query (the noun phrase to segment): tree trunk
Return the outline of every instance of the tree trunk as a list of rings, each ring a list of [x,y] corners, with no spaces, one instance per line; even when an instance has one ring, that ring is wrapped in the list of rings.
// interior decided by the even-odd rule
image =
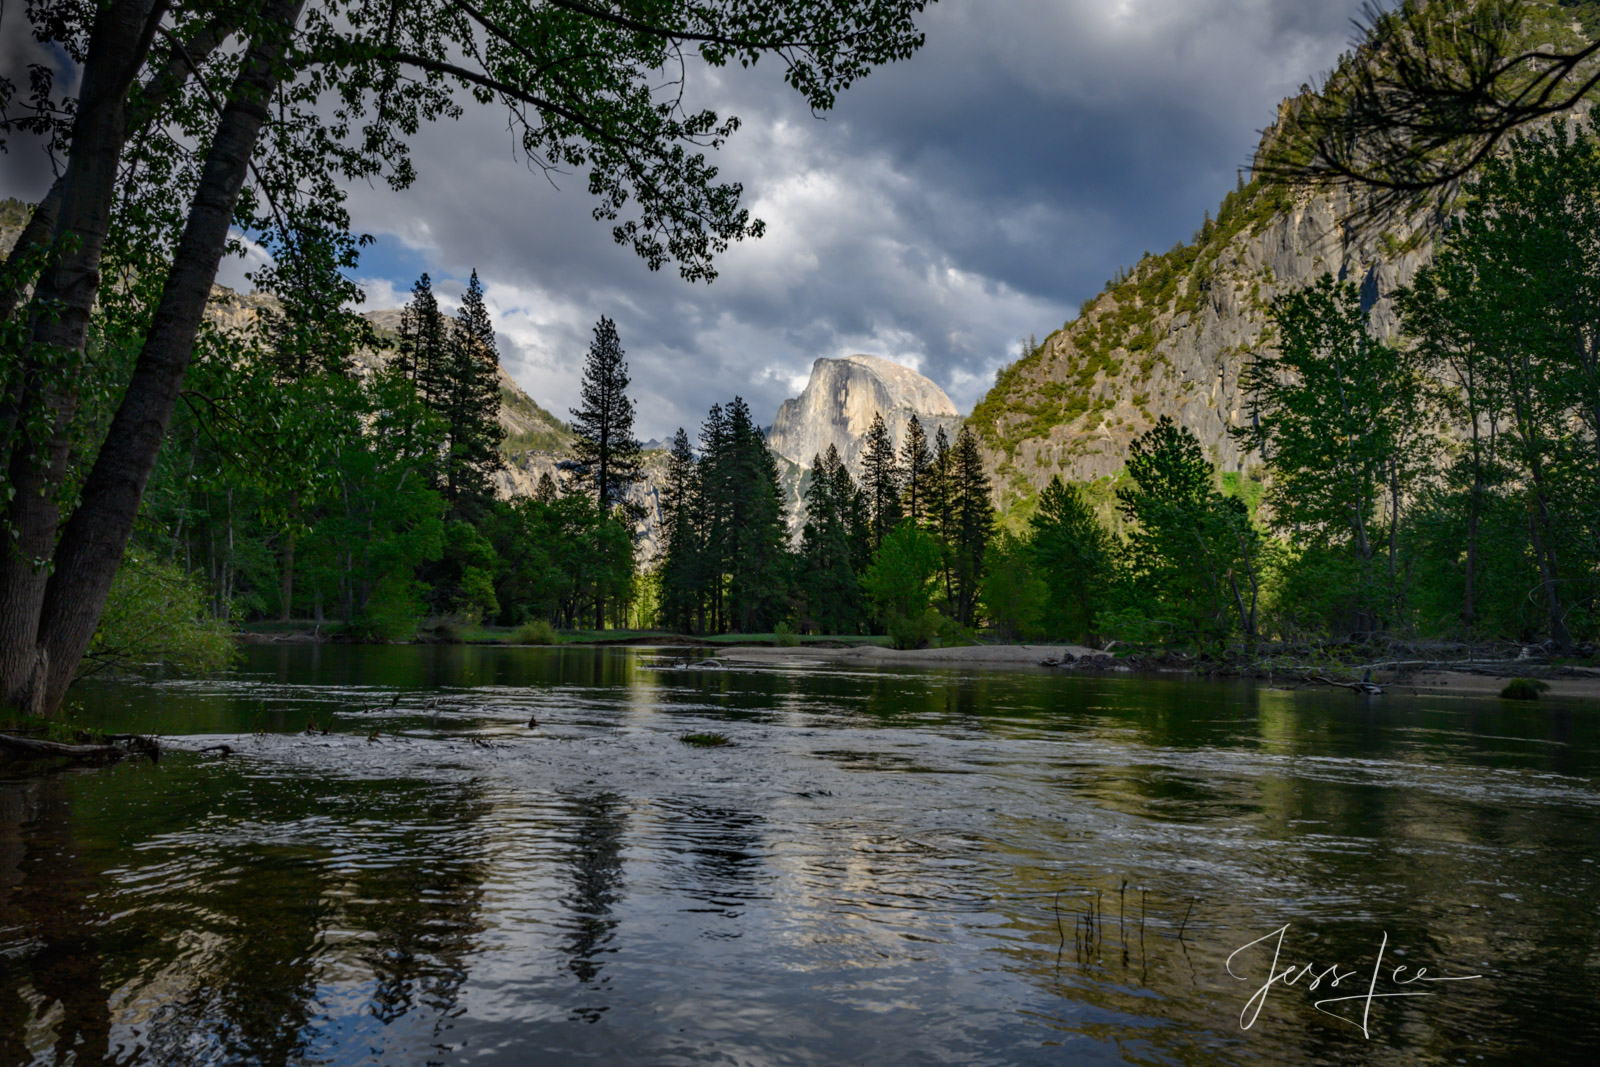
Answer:
[[[81,503],[62,533],[39,624],[39,642],[48,656],[45,710],[57,708],[96,627],[170,421],[212,284],[227,242],[229,226],[259,133],[269,116],[263,101],[269,99],[280,75],[279,62],[305,0],[273,0],[262,13],[271,34],[254,38],[219,123],[174,261],[129,384],[82,491]]]
[[[1473,482],[1470,491],[1466,554],[1466,569],[1463,598],[1463,623],[1469,634],[1475,624],[1475,588],[1476,562],[1483,483],[1482,447],[1478,413],[1474,404],[1471,409]],[[1473,377],[1468,375],[1468,394],[1475,397]]]
[[[285,532],[285,540],[280,559],[280,622],[288,622],[292,616],[292,601],[294,592],[295,550],[296,539],[294,531],[291,529]]]
[[[1481,477],[1475,469],[1469,509],[1466,554],[1466,568],[1463,598],[1463,624],[1470,633],[1475,624],[1475,584],[1477,545],[1479,534],[1479,514],[1481,503]]]
[[[127,109],[126,132],[135,132],[147,125],[194,73],[194,68],[205,63],[221,42],[233,33],[237,25],[236,12],[225,12],[181,45],[172,47],[164,66],[141,85],[140,100]],[[31,250],[47,246],[54,235],[65,191],[65,176],[57,178],[37,206],[6,260],[6,273],[9,277]],[[25,287],[19,277],[13,287],[0,291],[0,322],[7,321],[20,301]],[[0,431],[0,455],[4,453],[10,437]]]
[[[42,616],[60,516],[57,495],[65,476],[76,395],[45,380],[45,361],[53,353],[80,360],[85,348],[90,312],[100,285],[99,267],[110,219],[119,159],[126,136],[127,96],[164,6],[155,0],[117,0],[100,11],[92,30],[54,236],[75,238],[75,247],[41,274],[30,306],[53,308],[53,314],[36,318],[12,399],[18,414],[4,433],[9,452],[0,454],[13,493],[0,524],[10,536],[10,551],[0,550],[0,705],[36,715],[53,705],[48,696],[50,676],[61,673],[41,635]],[[49,412],[53,423],[46,438],[38,441],[27,429],[26,411],[36,403]],[[65,669],[69,679],[78,656]]]
[[[1553,532],[1553,524],[1540,490],[1535,488],[1535,508],[1530,510],[1530,533],[1545,592],[1551,639],[1558,648],[1566,648],[1570,643],[1570,636],[1565,625],[1564,616],[1558,587],[1559,575],[1553,548],[1541,533],[1541,525],[1547,534]]]

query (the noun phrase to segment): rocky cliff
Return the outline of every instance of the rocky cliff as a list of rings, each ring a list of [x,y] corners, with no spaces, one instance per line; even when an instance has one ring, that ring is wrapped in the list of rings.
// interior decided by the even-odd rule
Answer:
[[[1122,469],[1130,441],[1166,415],[1193,431],[1223,470],[1240,470],[1253,465],[1227,431],[1249,417],[1248,402],[1240,387],[1241,373],[1264,338],[1268,307],[1275,294],[1306,285],[1326,272],[1357,283],[1377,330],[1391,336],[1397,326],[1390,298],[1427,260],[1444,215],[1436,211],[1378,223],[1351,224],[1353,206],[1347,194],[1296,193],[1258,181],[1230,195],[1193,240],[1160,255],[1146,255],[1124,278],[1084,305],[1080,316],[1046,339],[1032,355],[1004,369],[969,420],[981,438],[1002,505],[1033,493],[1057,474],[1080,482],[1111,475]]]
[[[921,421],[931,442],[938,428],[944,428],[953,438],[962,418],[948,396],[930,380],[904,366],[874,356],[856,355],[815,360],[807,385],[799,397],[787,400],[780,406],[769,433],[769,445],[778,455],[807,470],[813,458],[834,445],[849,468],[858,471],[864,448],[864,438],[876,415],[881,414],[898,449],[913,414]]]
[[[1224,470],[1246,470],[1260,458],[1241,454],[1228,429],[1251,417],[1239,380],[1254,351],[1271,341],[1265,332],[1272,297],[1329,273],[1357,284],[1376,331],[1391,338],[1398,328],[1391,298],[1428,259],[1449,212],[1443,201],[1401,217],[1375,217],[1346,192],[1299,190],[1257,179],[1231,193],[1193,236],[1165,253],[1145,256],[1080,308],[1080,315],[1046,338],[1033,354],[1005,368],[967,421],[980,436],[1001,506],[1029,497],[1056,475],[1082,482],[1113,475],[1123,468],[1129,443],[1165,414],[1192,431]],[[1580,32],[1600,31],[1600,24],[1576,23],[1565,5],[1534,5],[1522,30],[1531,48],[1548,40],[1569,48]],[[1285,100],[1262,142],[1264,151],[1295,102]]]

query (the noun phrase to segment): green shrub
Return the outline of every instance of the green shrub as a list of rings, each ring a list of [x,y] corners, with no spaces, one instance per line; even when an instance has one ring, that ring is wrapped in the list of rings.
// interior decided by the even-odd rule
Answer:
[[[731,741],[726,735],[716,732],[700,732],[683,735],[678,739],[683,743],[694,747],[703,748],[722,747],[732,745]]]
[[[1507,683],[1499,694],[1504,699],[1513,700],[1530,701],[1539,699],[1541,694],[1550,688],[1549,684],[1541,680],[1525,678],[1514,678]]]
[[[939,647],[944,648],[971,646],[977,644],[975,633],[972,629],[960,626],[954,619],[943,615],[938,615],[935,625],[937,639]]]
[[[477,625],[477,620],[469,616],[448,615],[431,617],[424,621],[419,628],[430,636],[434,642],[445,644],[464,644],[468,630]]]
[[[522,645],[553,645],[559,641],[555,630],[548,621],[541,619],[524,622],[511,635],[512,643]]]
[[[937,610],[929,607],[913,615],[895,615],[890,618],[888,629],[892,647],[899,650],[908,650],[926,648],[939,633],[939,621],[943,618]]]
[[[186,673],[205,673],[229,667],[236,653],[227,625],[211,616],[205,592],[198,580],[171,564],[146,560],[132,553],[125,557],[115,577],[100,623],[76,674],[79,678],[107,670],[142,670],[154,667],[164,667]]]
[[[356,624],[356,632],[367,639],[383,642],[405,642],[414,639],[423,608],[422,599],[416,581],[396,576],[386,576],[378,582],[368,599],[366,607]]]
[[[799,636],[795,632],[792,626],[785,622],[779,622],[774,629],[775,644],[779,647],[794,647],[800,644]]]

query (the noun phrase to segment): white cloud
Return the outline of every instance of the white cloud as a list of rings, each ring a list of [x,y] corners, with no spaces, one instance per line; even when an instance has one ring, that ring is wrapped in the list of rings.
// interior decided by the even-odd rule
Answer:
[[[558,190],[519,160],[508,141],[503,112],[470,104],[462,119],[425,128],[413,141],[419,181],[405,194],[361,184],[349,190],[357,230],[387,235],[386,252],[367,256],[359,273],[371,308],[400,305],[419,271],[432,272],[443,305],[454,308],[470,269],[479,269],[509,372],[557,415],[573,405],[591,327],[602,313],[617,319],[633,372],[640,435],[663,438],[680,424],[693,429],[711,403],[742,393],[761,422],[802,386],[815,358],[861,351],[893,358],[930,376],[964,409],[979,398],[1023,335],[1054,330],[1120,265],[1185,238],[1232,183],[1280,99],[1333,63],[1361,0],[951,0],[923,16],[929,44],[913,60],[877,71],[844,95],[826,122],[813,118],[765,61],[755,70],[690,71],[689,103],[739,113],[746,122],[715,161],[727,179],[744,183],[745,201],[767,224],[767,237],[729,250],[714,286],[687,285],[669,269],[652,274],[592,219],[583,175],[557,176]],[[20,188],[0,175],[0,194]]]

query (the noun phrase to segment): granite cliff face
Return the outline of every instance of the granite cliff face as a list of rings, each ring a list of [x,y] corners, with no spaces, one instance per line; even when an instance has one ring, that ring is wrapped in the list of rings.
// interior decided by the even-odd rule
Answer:
[[[1382,214],[1347,191],[1295,189],[1257,179],[1231,193],[1191,239],[1162,254],[1146,256],[1118,276],[1031,355],[1005,368],[967,421],[980,437],[1002,507],[1033,494],[1055,475],[1082,482],[1114,475],[1124,467],[1130,442],[1165,415],[1192,431],[1223,471],[1240,471],[1260,465],[1260,456],[1242,454],[1228,430],[1252,417],[1239,378],[1255,352],[1270,343],[1268,309],[1273,298],[1328,273],[1357,285],[1375,332],[1392,340],[1398,329],[1392,297],[1428,262],[1451,209],[1444,197],[1404,215]],[[1531,52],[1548,45],[1569,51],[1600,36],[1600,6],[1584,0],[1529,4],[1517,38]],[[1301,100],[1286,100],[1263,137],[1256,170],[1289,114]]]
[[[1257,182],[1228,196],[1215,222],[1209,220],[1192,242],[1141,260],[1125,278],[1085,305],[1080,316],[1046,339],[1032,356],[1005,368],[969,420],[981,438],[1002,505],[1035,492],[1057,474],[1080,482],[1116,474],[1124,465],[1129,443],[1165,414],[1193,432],[1223,470],[1242,470],[1259,463],[1259,458],[1242,454],[1228,430],[1251,417],[1240,379],[1256,348],[1267,342],[1268,305],[1277,294],[1306,285],[1327,272],[1357,284],[1376,331],[1391,338],[1398,328],[1391,297],[1428,259],[1444,218],[1443,211],[1424,211],[1410,217],[1355,224],[1348,194],[1296,193]]]
[[[800,396],[783,402],[769,431],[768,444],[780,456],[803,469],[809,469],[812,459],[834,445],[850,470],[859,471],[865,437],[876,415],[881,414],[898,449],[913,414],[921,421],[930,441],[941,426],[953,439],[962,417],[947,395],[930,380],[910,369],[879,357],[854,355],[836,359],[816,359],[808,383]]]

